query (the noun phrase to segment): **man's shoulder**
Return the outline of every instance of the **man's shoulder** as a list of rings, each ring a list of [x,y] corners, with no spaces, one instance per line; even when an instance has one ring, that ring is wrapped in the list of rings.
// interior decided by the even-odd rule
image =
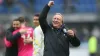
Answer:
[[[13,29],[15,28],[11,27],[6,30],[12,32],[15,30]]]
[[[42,30],[40,26],[37,26],[35,29],[35,31],[41,31]]]
[[[15,33],[19,32],[19,29],[18,29],[14,31],[13,30],[13,34],[17,34]]]

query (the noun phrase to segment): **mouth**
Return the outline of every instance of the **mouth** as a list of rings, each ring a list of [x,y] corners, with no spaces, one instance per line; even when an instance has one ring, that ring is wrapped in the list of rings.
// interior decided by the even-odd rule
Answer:
[[[58,24],[58,22],[53,22],[54,24]]]
[[[18,29],[20,28],[16,28],[14,29]]]
[[[13,28],[16,30],[18,28]]]

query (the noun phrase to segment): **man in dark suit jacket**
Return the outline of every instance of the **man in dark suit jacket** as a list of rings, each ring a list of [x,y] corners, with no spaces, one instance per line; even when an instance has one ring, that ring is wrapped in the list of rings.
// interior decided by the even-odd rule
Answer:
[[[14,19],[12,25],[8,30],[7,28],[6,35],[5,36],[7,41],[9,41],[13,44],[12,45],[11,47],[6,47],[6,51],[5,56],[18,56],[18,51],[17,38],[19,38],[21,35],[21,33],[25,32],[22,30],[15,34],[16,35],[11,34],[16,30],[20,28],[21,26],[19,19],[15,19],[15,21]]]
[[[44,56],[69,56],[69,43],[70,43],[74,46],[76,47],[80,45],[80,41],[79,40],[76,36],[73,30],[67,29],[66,29],[64,24],[63,23],[63,17],[60,13],[56,13],[53,17],[52,21],[52,25],[49,25],[47,22],[47,15],[50,9],[50,8],[54,3],[54,1],[49,1],[49,2],[43,9],[40,15],[39,20],[40,25],[44,34]]]

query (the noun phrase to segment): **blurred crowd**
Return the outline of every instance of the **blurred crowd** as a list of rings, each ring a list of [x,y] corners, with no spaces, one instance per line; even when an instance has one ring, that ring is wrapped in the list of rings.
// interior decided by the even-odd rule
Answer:
[[[51,13],[57,12],[66,13],[89,13],[87,12],[92,13],[90,12],[94,13],[97,12],[97,7],[95,6],[97,6],[96,2],[97,4],[96,0],[56,0],[55,2],[55,6],[51,9]],[[28,12],[36,12],[34,13],[40,12],[43,7],[49,0],[0,0],[0,13],[21,13],[23,10],[26,11],[28,10]]]

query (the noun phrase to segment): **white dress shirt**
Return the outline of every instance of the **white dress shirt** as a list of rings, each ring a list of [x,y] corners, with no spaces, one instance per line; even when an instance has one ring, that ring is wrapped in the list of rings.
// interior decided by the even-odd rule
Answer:
[[[44,35],[40,26],[39,26],[35,28],[34,33],[34,38],[33,43],[34,49],[33,56],[43,56],[44,48]]]

